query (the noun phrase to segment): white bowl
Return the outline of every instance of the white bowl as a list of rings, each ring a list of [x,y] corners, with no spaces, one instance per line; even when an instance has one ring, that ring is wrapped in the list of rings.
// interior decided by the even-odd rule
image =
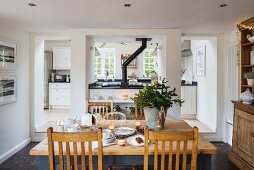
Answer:
[[[109,100],[113,97],[111,96],[105,95],[104,98],[105,100]]]
[[[101,98],[101,96],[95,96],[95,100],[100,100]]]

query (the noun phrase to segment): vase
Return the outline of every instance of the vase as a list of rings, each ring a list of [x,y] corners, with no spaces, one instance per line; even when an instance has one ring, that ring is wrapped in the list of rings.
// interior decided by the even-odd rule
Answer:
[[[253,86],[254,84],[254,79],[247,79],[247,83],[249,86]]]
[[[158,113],[159,113],[159,110],[156,108],[144,107],[144,112],[145,116],[146,124],[149,128],[150,129],[157,130],[156,122]]]
[[[252,103],[254,99],[254,97],[252,93],[251,93],[249,88],[247,88],[246,91],[240,94],[240,98],[244,104],[252,104]]]

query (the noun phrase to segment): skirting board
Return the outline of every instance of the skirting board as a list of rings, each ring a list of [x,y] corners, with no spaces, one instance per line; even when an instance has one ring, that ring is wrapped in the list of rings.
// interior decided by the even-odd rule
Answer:
[[[45,133],[33,133],[31,137],[31,141],[34,142],[40,142],[46,138],[47,136],[47,134]]]
[[[25,146],[30,143],[30,138],[27,138],[27,139],[23,141],[14,147],[12,148],[8,151],[2,155],[0,157],[0,164],[2,163],[13,155]]]
[[[35,130],[39,127],[45,124],[47,121],[43,121],[43,122],[35,126]]]
[[[184,119],[196,119],[197,114],[181,114],[181,118]]]

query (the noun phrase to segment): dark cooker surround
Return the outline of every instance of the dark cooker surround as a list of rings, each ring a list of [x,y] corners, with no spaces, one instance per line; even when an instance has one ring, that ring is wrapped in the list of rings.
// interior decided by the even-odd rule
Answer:
[[[122,80],[121,87],[123,88],[127,88],[129,85],[127,79],[127,67],[139,54],[143,52],[143,51],[147,46],[147,41],[151,41],[151,38],[136,38],[136,41],[142,41],[142,43],[141,47],[134,52],[123,64],[122,67]]]

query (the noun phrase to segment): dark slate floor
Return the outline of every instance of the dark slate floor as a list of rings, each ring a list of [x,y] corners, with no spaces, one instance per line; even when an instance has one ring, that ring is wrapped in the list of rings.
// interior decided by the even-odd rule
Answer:
[[[37,143],[32,142],[25,147],[0,165],[0,170],[35,170],[37,169],[38,161],[38,157],[36,156],[30,156],[29,153],[30,149],[36,145]],[[219,154],[212,156],[212,170],[238,170],[238,168],[236,167],[228,160],[227,155],[230,149],[230,145],[226,144],[222,142],[214,142],[213,144],[218,148],[219,152]],[[130,169],[132,168],[127,168],[120,167],[116,168],[113,169]]]

